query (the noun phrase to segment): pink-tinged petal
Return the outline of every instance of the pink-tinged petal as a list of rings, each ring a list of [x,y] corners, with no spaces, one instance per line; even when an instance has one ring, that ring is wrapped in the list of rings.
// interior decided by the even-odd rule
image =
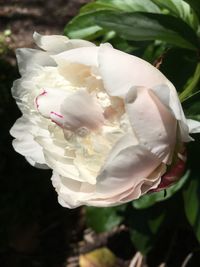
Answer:
[[[56,190],[58,194],[58,202],[64,207],[71,208],[75,208],[82,205],[86,204],[94,193],[95,187],[87,183],[82,183],[78,181],[70,179],[67,177],[62,176],[58,174],[58,173],[54,171],[51,179],[52,183]]]
[[[78,48],[66,51],[56,55],[52,56],[51,57],[55,60],[58,65],[59,68],[62,68],[66,66],[71,63],[82,64],[82,65],[91,66],[98,66],[98,62],[97,59],[99,47],[93,46],[95,47],[86,47]]]
[[[95,46],[94,44],[88,41],[76,39],[72,40],[68,39],[66,36],[56,35],[41,35],[36,32],[34,32],[33,37],[38,47],[42,48],[42,49],[52,53],[59,53],[69,50],[82,47],[88,47]]]
[[[20,74],[22,75],[33,70],[33,69],[38,68],[44,66],[56,66],[56,64],[54,60],[45,52],[38,50],[25,48],[21,48],[16,50],[16,54],[19,70]]]
[[[189,135],[189,129],[187,123],[180,101],[176,90],[174,86],[171,84],[166,85],[162,84],[163,85],[154,86],[156,87],[152,88],[153,92],[158,96],[161,101],[172,113],[178,121],[179,128],[180,132],[181,140],[184,142],[188,142],[193,140]]]
[[[157,188],[150,190],[150,192],[157,192],[167,188],[175,183],[184,175],[186,168],[186,153],[182,154],[179,154],[179,157],[176,163],[170,167],[170,169],[161,177],[161,181],[158,186]]]
[[[97,179],[97,187],[96,189],[97,193],[104,194],[108,196],[108,197],[114,195],[119,194],[133,187],[145,179],[160,165],[161,161],[153,154],[142,145],[138,144],[139,145],[124,146],[124,149],[122,149],[117,153],[109,159],[109,155],[101,173]]]
[[[62,118],[62,116],[60,113],[61,106],[65,98],[67,98],[70,94],[71,92],[66,91],[68,90],[58,90],[55,88],[43,88],[40,93],[35,99],[35,105],[37,109],[41,114],[43,116],[46,118],[51,118],[51,114],[56,115]]]
[[[26,118],[23,116],[16,121],[12,128],[11,127],[10,134],[15,138],[13,141],[13,146],[16,151],[26,157],[30,164],[36,167],[41,168],[48,168],[44,157],[43,148],[34,140],[34,136],[31,133],[32,128],[35,126],[31,124],[31,123],[28,118]]]
[[[157,69],[147,62],[139,58],[125,53],[115,49],[109,45],[105,44],[100,46],[98,58],[99,62],[99,68],[104,84],[105,88],[110,95],[115,96],[119,96],[124,97],[130,88],[134,86],[144,86],[150,88],[160,84],[166,84],[170,83],[164,75]]]
[[[61,113],[64,117],[64,127],[74,131],[75,130],[84,127],[94,130],[100,127],[104,122],[103,110],[95,98],[90,95],[87,91],[83,90],[78,90],[78,91],[73,94],[72,94],[63,101],[61,108]]]
[[[139,88],[134,88],[129,91],[126,98],[125,103],[126,108],[129,118],[131,124],[134,132],[139,140],[139,143],[142,144],[150,151],[154,154],[161,160],[166,163],[170,163],[172,157],[177,136],[176,132],[177,128],[177,121],[171,113],[153,92],[152,90],[142,87],[137,87]]]

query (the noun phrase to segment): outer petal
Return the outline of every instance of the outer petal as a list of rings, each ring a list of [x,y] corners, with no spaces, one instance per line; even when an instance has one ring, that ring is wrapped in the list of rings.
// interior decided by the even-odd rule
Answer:
[[[98,56],[98,52],[99,48],[97,47],[81,47],[83,48],[78,48],[71,50],[66,51],[62,53],[52,56],[51,57],[55,60],[59,67],[63,67],[70,63],[74,63],[81,64],[88,66],[98,66],[98,62],[97,58]]]
[[[42,147],[36,142],[35,141],[33,136],[31,133],[31,128],[34,127],[29,121],[26,117],[22,117],[17,120],[12,128],[11,127],[10,134],[15,138],[16,138],[13,142],[14,149],[19,153],[26,157],[30,164],[36,167],[41,168],[48,168],[48,167],[45,160]]]
[[[187,123],[189,128],[189,132],[192,133],[200,133],[200,122],[198,121],[193,120],[189,119],[187,119]]]
[[[175,117],[178,121],[180,132],[181,138],[183,142],[188,142],[193,140],[189,135],[189,130],[185,116],[177,93],[175,88],[171,83],[170,86],[167,86],[163,84],[154,87],[152,89],[154,92],[160,99],[165,105],[165,106],[169,108],[169,110],[173,113]]]
[[[109,196],[119,194],[137,185],[149,176],[160,164],[160,160],[156,157],[142,145],[138,145],[134,146],[128,147],[118,153],[118,155],[111,161],[106,162],[106,164],[101,175],[97,179],[97,185],[96,192],[102,194],[106,194],[109,198]]]
[[[116,96],[120,96],[124,98],[127,93],[131,87],[136,86],[142,86],[150,88],[160,97],[165,104],[172,112],[176,118],[179,122],[180,131],[181,133],[182,141],[187,142],[193,139],[188,135],[189,133],[187,124],[179,99],[175,88],[171,82],[156,68],[147,62],[137,57],[133,56],[112,48],[110,45],[105,44],[100,46],[98,59],[99,61],[99,65],[100,73],[103,79],[105,87],[107,91],[110,95]],[[119,62],[119,64],[113,64],[113,62]]]
[[[136,88],[130,89],[125,100],[126,109],[134,132],[139,140],[139,143],[142,144],[162,161],[166,163],[170,163],[174,148],[177,136],[176,131],[177,126],[177,122],[173,115],[170,112],[162,103],[152,90],[142,87],[138,87]]]
[[[16,50],[17,62],[18,62],[19,70],[20,74],[22,75],[33,70],[33,69],[37,68],[41,66],[56,66],[56,65],[55,61],[51,58],[49,56],[47,53],[39,50],[25,48],[21,48]]]
[[[98,59],[99,61],[99,65],[100,73],[103,79],[105,88],[110,95],[115,96],[119,96],[124,97],[130,88],[134,86],[144,86],[149,88],[153,88],[155,86],[161,84],[171,84],[163,74],[157,69],[147,62],[139,58],[120,51],[113,48],[109,45],[105,44],[100,46]]]
[[[64,36],[58,35],[41,35],[36,32],[34,32],[33,37],[37,46],[51,53],[59,53],[76,48],[82,47],[86,47],[95,46],[94,44],[88,41],[76,39],[71,40]]]

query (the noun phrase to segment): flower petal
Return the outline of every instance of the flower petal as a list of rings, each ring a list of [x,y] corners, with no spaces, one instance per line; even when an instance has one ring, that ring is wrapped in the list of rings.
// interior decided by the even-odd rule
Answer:
[[[139,140],[139,143],[144,145],[147,149],[157,156],[162,161],[166,163],[170,163],[173,153],[176,140],[176,135],[177,123],[175,118],[167,108],[160,101],[158,97],[154,94],[152,90],[142,87],[131,88],[127,95],[125,105],[129,118],[131,124],[134,132]]]
[[[13,146],[16,151],[26,157],[30,164],[36,167],[41,168],[48,168],[44,157],[43,148],[34,140],[34,136],[31,133],[31,128],[34,127],[30,122],[28,119],[23,116],[17,120],[13,126],[10,131],[10,134],[15,138],[16,138],[13,142]]]
[[[95,98],[92,97],[87,91],[83,90],[78,90],[77,92],[66,98],[61,107],[61,112],[64,117],[64,127],[74,131],[75,130],[81,127],[85,127],[93,130],[98,128],[99,126],[103,124],[104,121],[103,110]]]
[[[54,60],[45,52],[38,50],[25,48],[21,48],[16,50],[16,54],[19,70],[20,74],[22,75],[33,70],[35,68],[41,67],[42,66],[56,66],[56,64]]]
[[[198,121],[193,120],[189,119],[187,119],[187,123],[189,128],[189,132],[192,133],[200,133],[200,122]]]
[[[60,53],[65,51],[68,50],[81,47],[88,47],[95,46],[94,44],[88,41],[84,40],[75,39],[71,40],[66,37],[67,36],[55,35],[40,35],[39,33],[35,32],[34,31],[33,38],[38,47],[42,48],[42,49],[52,53]]]
[[[70,50],[66,51],[56,55],[51,56],[56,62],[60,68],[63,67],[64,67],[70,63],[74,63],[81,64],[88,66],[98,66],[97,55],[98,57],[98,52],[99,48],[94,46],[95,47],[83,47]]]
[[[147,178],[161,163],[160,159],[153,154],[142,145],[135,143],[135,137],[131,134],[130,134],[123,137],[116,145],[111,152],[106,161],[101,173],[97,178],[97,185],[96,192],[101,194],[105,194],[108,196],[119,194],[141,182],[142,180]],[[124,140],[124,146],[122,145]]]
[[[104,44],[100,46],[98,58],[100,73],[102,77],[105,87],[108,93],[113,96],[119,96],[124,97],[130,88],[134,86],[145,86],[151,88],[159,84],[171,84],[167,79],[159,70],[154,67],[149,63],[139,58],[125,53],[120,51],[113,48],[110,45]]]

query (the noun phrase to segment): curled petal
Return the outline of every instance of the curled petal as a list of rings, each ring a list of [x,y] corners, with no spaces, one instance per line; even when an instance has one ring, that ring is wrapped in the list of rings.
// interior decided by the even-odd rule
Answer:
[[[118,96],[125,97],[129,89],[134,86],[144,86],[150,88],[160,84],[170,84],[166,77],[157,69],[147,62],[139,58],[125,53],[120,51],[113,48],[110,45],[104,44],[100,46],[98,58],[99,62],[99,68],[104,84],[105,88],[110,95],[114,96]]]
[[[17,120],[11,129],[10,132],[11,135],[17,139],[13,139],[13,146],[17,152],[21,154],[26,157],[30,164],[36,167],[41,168],[48,168],[44,157],[43,148],[34,140],[34,136],[31,132],[33,126],[34,127],[34,125],[32,125],[28,119],[23,116]]]
[[[37,46],[48,52],[55,53],[59,53],[76,48],[83,47],[88,47],[95,46],[94,44],[88,41],[76,39],[72,40],[68,39],[66,36],[56,35],[40,35],[39,33],[35,32],[34,31],[33,37]]]
[[[125,104],[129,119],[133,129],[138,139],[140,144],[142,144],[149,150],[158,157],[165,163],[170,163],[173,153],[176,140],[176,136],[177,122],[175,118],[171,113],[153,92],[152,90],[142,87],[138,87],[136,88],[130,89],[125,100]]]
[[[198,121],[193,120],[189,119],[187,119],[187,123],[189,128],[189,132],[192,133],[200,133],[200,122]]]
[[[23,48],[16,50],[16,54],[19,70],[20,74],[22,75],[33,70],[34,69],[43,66],[56,66],[56,64],[54,60],[45,52],[33,49]]]

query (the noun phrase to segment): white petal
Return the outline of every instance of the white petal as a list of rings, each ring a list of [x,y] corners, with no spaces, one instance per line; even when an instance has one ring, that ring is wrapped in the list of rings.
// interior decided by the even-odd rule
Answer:
[[[177,136],[176,133],[177,123],[175,118],[170,112],[162,103],[159,99],[153,92],[153,91],[143,87],[138,87],[137,89],[133,88],[133,91],[131,88],[127,95],[125,105],[129,118],[131,124],[134,132],[139,140],[139,143],[142,144],[165,163],[170,163],[171,158],[173,154],[175,144]]]
[[[142,145],[133,145],[127,146],[127,143],[122,149],[122,144],[120,144],[118,153],[115,152],[113,155],[111,151],[111,158],[108,158],[103,169],[101,174],[97,178],[97,186],[96,191],[101,194],[105,194],[109,197],[123,192],[132,187],[135,186],[150,175],[160,164],[161,162],[156,156],[149,151]],[[122,142],[122,140],[119,141]],[[118,146],[118,144],[115,145]]]
[[[81,47],[83,48],[78,48],[71,50],[66,51],[62,53],[52,56],[51,56],[56,62],[60,68],[63,67],[64,67],[70,63],[74,63],[81,64],[89,66],[98,66],[97,55],[98,57],[98,52],[99,48],[97,47]]]
[[[87,91],[83,90],[78,90],[77,92],[66,98],[62,104],[61,109],[61,113],[64,117],[64,127],[73,130],[75,130],[81,127],[85,127],[91,129],[96,129],[103,124],[104,120],[103,111],[101,107],[94,97],[92,97]]]
[[[105,87],[108,93],[113,96],[125,96],[129,89],[134,86],[144,86],[150,88],[160,84],[166,84],[170,83],[162,73],[157,69],[147,62],[137,57],[133,56],[112,48],[111,46],[105,45],[101,45],[99,50],[99,54],[98,56],[100,73],[102,77]]]
[[[189,119],[187,119],[187,123],[189,128],[189,132],[192,133],[200,133],[200,122],[198,121],[193,120]]]
[[[16,151],[26,157],[30,164],[31,164],[36,167],[40,168],[47,168],[46,163],[44,156],[42,147],[34,140],[34,136],[31,133],[31,128],[33,127],[27,118],[23,117],[20,117],[15,123],[11,129],[10,132],[11,135],[16,138],[13,142],[13,146]]]
[[[47,118],[50,118],[52,113],[53,114],[56,115],[56,113],[59,117],[61,110],[61,106],[65,98],[69,96],[71,93],[70,91],[61,89],[57,90],[56,88],[44,88],[40,93],[35,99],[35,104],[37,109],[41,114],[43,116]]]
[[[88,41],[76,39],[71,40],[64,36],[58,35],[41,35],[36,32],[34,32],[33,37],[38,47],[39,47],[49,52],[54,53],[59,53],[76,48],[82,47],[86,47],[95,46],[94,44]]]
[[[154,92],[160,99],[165,106],[169,108],[169,110],[173,113],[175,117],[178,121],[181,136],[181,140],[184,142],[188,142],[193,140],[189,135],[189,130],[185,116],[179,99],[177,92],[175,88],[172,84],[168,84],[168,85],[167,85],[164,84],[153,87],[152,89]]]
[[[32,71],[35,67],[36,68],[43,66],[56,66],[55,61],[45,52],[38,50],[25,48],[21,48],[16,50],[16,54],[19,70],[20,74],[22,75],[26,72]]]

